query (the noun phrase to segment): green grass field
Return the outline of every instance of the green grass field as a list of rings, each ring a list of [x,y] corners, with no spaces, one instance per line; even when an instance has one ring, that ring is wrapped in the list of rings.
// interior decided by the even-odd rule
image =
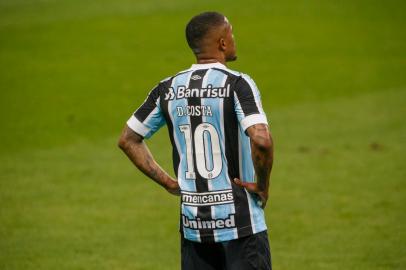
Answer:
[[[264,106],[270,120],[276,147],[269,205],[266,210],[274,270],[305,269],[406,269],[406,153],[406,22],[404,1],[349,0],[323,1],[213,1],[118,0],[112,1],[0,0],[0,269],[179,269],[178,198],[169,195],[136,170],[116,146],[118,137],[127,119],[158,81],[187,67],[195,61],[184,40],[184,26],[192,15],[205,10],[217,10],[225,13],[233,24],[239,59],[229,67],[252,75],[261,90]],[[169,142],[166,127],[148,142],[157,160],[172,174]]]

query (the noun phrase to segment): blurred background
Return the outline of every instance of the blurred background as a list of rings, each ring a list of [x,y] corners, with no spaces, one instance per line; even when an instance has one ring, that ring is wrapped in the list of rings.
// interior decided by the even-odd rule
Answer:
[[[104,0],[0,0],[0,269],[179,269],[178,198],[171,196],[136,170],[116,146],[118,137],[126,121],[157,82],[190,66],[194,58],[185,41],[184,28],[189,19],[201,11],[214,10],[224,13],[233,25],[239,59],[228,67],[250,74],[258,84],[275,141],[276,149],[269,204],[266,210],[274,269],[406,269],[406,233],[405,229],[406,183],[405,153],[406,149],[406,43],[405,0],[350,0],[314,1],[276,0],[226,1]],[[147,142],[158,161],[173,175],[169,143],[166,126]]]

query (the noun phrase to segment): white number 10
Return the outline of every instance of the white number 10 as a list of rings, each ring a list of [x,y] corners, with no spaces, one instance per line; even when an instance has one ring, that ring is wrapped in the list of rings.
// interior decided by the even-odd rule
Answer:
[[[212,124],[208,123],[201,123],[196,127],[193,138],[191,132],[190,125],[180,125],[179,127],[180,131],[184,134],[186,146],[187,169],[186,174],[186,179],[196,179],[196,175],[194,169],[194,164],[192,142],[194,137],[195,154],[197,169],[200,175],[204,178],[208,179],[212,179],[216,177],[221,173],[222,167],[222,163],[220,143],[219,136],[216,129]],[[205,131],[210,135],[211,145],[210,144],[212,154],[213,164],[211,170],[208,170],[206,166],[206,157],[209,153],[205,153],[204,136]]]

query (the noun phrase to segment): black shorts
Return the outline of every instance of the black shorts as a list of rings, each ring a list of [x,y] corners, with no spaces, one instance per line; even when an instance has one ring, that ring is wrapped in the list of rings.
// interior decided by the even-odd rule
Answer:
[[[181,262],[182,270],[271,270],[271,257],[267,231],[265,231],[238,239],[219,243],[200,243],[181,238]]]

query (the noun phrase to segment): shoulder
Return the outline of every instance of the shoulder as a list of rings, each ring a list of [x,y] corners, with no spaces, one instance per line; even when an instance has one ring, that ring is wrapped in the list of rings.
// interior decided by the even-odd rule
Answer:
[[[163,89],[170,87],[171,82],[175,76],[169,76],[159,81],[159,83],[154,86],[150,92],[151,94],[158,95],[162,94],[161,92],[165,90]]]
[[[171,84],[174,79],[179,76],[189,73],[192,70],[190,69],[186,69],[181,71],[180,71],[173,75],[167,77],[163,79],[159,82],[157,86],[162,87],[170,87]]]
[[[238,92],[247,92],[247,90],[251,90],[248,92],[259,92],[258,88],[255,82],[248,74],[240,72],[238,78],[236,78],[235,85],[235,91]]]
[[[166,85],[172,81],[172,79],[176,76],[171,76],[167,77],[163,79],[158,83],[157,87],[161,87]]]
[[[244,73],[230,69],[226,67],[222,68],[217,68],[217,67],[215,68],[214,69],[222,72],[230,76],[232,76],[236,78],[237,79]]]
[[[255,83],[251,76],[245,73],[241,73],[241,78],[247,82],[250,82]]]
[[[251,85],[256,87],[255,81],[253,80],[251,76],[243,72],[238,71],[227,68],[223,68],[225,69],[220,69],[222,70],[230,75],[234,76],[236,80],[237,83],[243,83]]]
[[[242,80],[250,86],[253,90],[257,90],[258,92],[258,88],[255,82],[248,74],[242,73],[241,74],[241,80]]]

